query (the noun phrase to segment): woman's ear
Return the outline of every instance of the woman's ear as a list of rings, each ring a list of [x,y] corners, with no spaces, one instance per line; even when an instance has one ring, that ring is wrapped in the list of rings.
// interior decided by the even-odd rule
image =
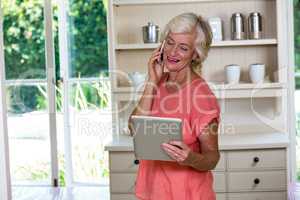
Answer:
[[[193,54],[192,60],[196,60],[200,59],[200,58],[197,52],[196,53],[196,49]]]

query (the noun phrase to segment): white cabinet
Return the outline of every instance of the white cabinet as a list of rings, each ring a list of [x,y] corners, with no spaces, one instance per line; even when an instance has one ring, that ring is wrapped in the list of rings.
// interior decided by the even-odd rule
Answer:
[[[286,151],[282,149],[267,149],[263,150],[259,150],[237,151],[228,152],[227,156],[228,164],[228,169],[231,170],[253,170],[251,171],[258,170],[263,170],[282,169],[286,169]]]
[[[109,156],[110,166],[109,164],[110,174],[110,183],[111,199],[117,198],[124,199],[134,199],[134,190],[136,175],[138,164],[135,164],[135,160],[133,152],[129,151],[110,151]],[[218,195],[218,199],[222,200],[223,199],[225,200],[226,186],[226,175],[225,171],[226,167],[225,153],[221,151],[221,159],[213,173],[214,179],[214,188]]]
[[[136,195],[130,194],[111,194],[111,195],[110,199],[113,200],[136,200],[138,199],[134,196]]]
[[[134,164],[134,162],[135,158],[133,153],[132,152],[124,151],[125,152],[111,153],[110,154],[109,164],[110,168],[110,172],[136,172],[138,167],[138,165]]]
[[[226,192],[226,174],[223,172],[213,172],[214,182],[214,186],[215,192],[219,193],[223,193]]]
[[[286,83],[285,76],[287,72],[281,71],[277,71],[284,65],[283,58],[281,54],[283,49],[277,47],[284,47],[284,30],[282,30],[283,23],[282,18],[284,10],[284,0],[246,0],[248,1],[238,0],[231,1],[225,0],[214,0],[206,1],[202,0],[186,1],[171,0],[171,1],[160,0],[146,1],[117,1],[111,0],[109,9],[110,13],[109,24],[110,26],[111,68],[117,70],[121,70],[125,72],[132,72],[136,71],[147,72],[147,63],[150,53],[160,44],[144,44],[142,38],[142,27],[151,21],[159,26],[162,30],[167,22],[173,17],[184,12],[193,12],[201,15],[206,18],[218,16],[222,19],[224,31],[224,41],[214,42],[211,50],[202,70],[202,76],[207,80],[214,83],[225,82],[224,66],[231,63],[239,64],[242,68],[242,75],[241,80],[245,83],[250,83],[248,72],[248,65],[254,63],[265,63],[267,68],[267,77],[271,83]],[[241,12],[245,17],[245,22],[250,13],[255,11],[260,12],[263,17],[263,38],[258,40],[247,40],[232,41],[230,38],[230,19],[232,14],[236,12]],[[124,80],[124,74],[118,74],[114,82],[114,92],[126,90],[126,86],[130,86],[130,84]],[[268,84],[264,86],[268,88],[273,88],[272,84]],[[245,89],[242,84],[235,87]],[[256,86],[252,84],[248,87],[252,88]],[[282,85],[275,86],[281,88]]]
[[[193,12],[201,15],[205,18],[214,17],[220,17],[223,22],[224,41],[214,42],[201,71],[201,75],[209,84],[212,90],[218,99],[221,110],[221,122],[219,132],[220,136],[221,150],[221,158],[214,172],[215,182],[215,189],[219,200],[230,200],[243,199],[248,200],[271,199],[286,199],[288,180],[290,180],[288,166],[289,159],[288,132],[288,96],[289,82],[288,78],[289,60],[288,50],[289,46],[287,29],[288,25],[288,1],[284,0],[148,0],[109,0],[108,13],[109,41],[109,62],[111,73],[114,134],[124,134],[124,127],[127,127],[127,121],[128,117],[141,94],[142,88],[134,88],[131,84],[127,74],[136,71],[146,73],[148,59],[152,51],[160,44],[144,44],[142,38],[142,27],[151,21],[162,29],[171,18],[184,12]],[[110,160],[111,199],[133,199],[134,179],[137,167],[133,162],[132,146],[124,149],[122,145],[109,148]],[[240,12],[247,18],[251,12],[259,12],[263,18],[263,38],[258,40],[242,40],[234,41],[230,39],[230,21],[231,15],[236,12]],[[249,81],[249,65],[253,63],[264,63],[266,67],[265,83],[254,84]],[[239,84],[230,85],[225,83],[224,65],[237,64],[241,66],[241,80]]]
[[[236,0],[232,1],[226,0],[121,0],[110,0],[108,12],[109,42],[109,65],[111,71],[112,89],[114,131],[122,135],[127,124],[128,117],[141,94],[142,87],[136,88],[132,85],[127,73],[136,72],[147,73],[147,65],[149,57],[154,49],[160,45],[158,43],[144,44],[142,37],[142,27],[150,21],[159,26],[162,30],[168,21],[173,17],[184,12],[193,12],[201,15],[205,18],[214,17],[220,17],[223,22],[224,41],[214,42],[201,71],[201,75],[209,84],[212,90],[218,99],[221,107],[224,126],[232,126],[232,129],[226,127],[221,131],[233,130],[237,133],[241,132],[240,126],[260,127],[256,129],[247,129],[249,133],[262,129],[266,132],[271,132],[275,130],[279,132],[287,132],[287,126],[284,119],[287,115],[286,99],[288,82],[287,77],[288,56],[286,52],[288,47],[286,27],[287,23],[287,2],[283,0]],[[240,12],[245,16],[245,25],[250,12],[260,12],[263,18],[263,38],[256,40],[230,40],[230,18],[233,13]],[[264,63],[266,67],[265,82],[260,84],[252,84],[249,77],[249,65],[254,63]],[[224,67],[229,64],[237,64],[241,66],[241,80],[239,84],[226,84]]]
[[[114,193],[133,193],[134,191],[136,175],[136,173],[125,173],[127,172],[119,173],[115,173],[111,172],[110,175],[110,181],[111,192]]]
[[[230,193],[228,196],[228,200],[285,200],[287,199],[287,195],[286,192],[259,192],[255,193]]]
[[[137,200],[137,198],[132,194],[115,194],[111,195],[111,200]],[[226,194],[218,193],[216,196],[217,200],[226,200]],[[278,200],[283,200],[285,199],[280,199],[280,196],[276,198],[271,199]],[[273,196],[263,196],[266,197],[273,197],[274,195],[273,193]],[[253,199],[253,198],[250,200],[261,200],[259,199]],[[260,199],[263,200],[265,199]],[[248,200],[247,198],[246,200]]]
[[[281,148],[279,149],[256,149],[234,150],[222,150],[220,161],[213,172],[214,180],[214,189],[217,194],[217,200],[222,200],[247,199],[251,200],[264,199],[286,199],[287,191],[287,170],[282,163],[286,162],[286,148]],[[110,183],[111,199],[134,199],[134,189],[137,169],[138,165],[134,163],[135,159],[132,151],[110,151],[109,155],[110,165]],[[252,161],[254,159],[258,157],[259,161]],[[254,162],[254,165],[250,164],[248,165],[249,162]]]
[[[286,185],[286,174],[287,174],[285,170],[274,171],[268,170],[270,171],[263,171],[255,172],[251,171],[237,172],[228,172],[228,191],[231,192],[243,192],[269,191],[285,191],[287,186]]]

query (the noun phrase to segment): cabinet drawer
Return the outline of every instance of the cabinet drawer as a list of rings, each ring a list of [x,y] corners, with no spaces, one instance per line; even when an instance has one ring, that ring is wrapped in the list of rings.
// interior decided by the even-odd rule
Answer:
[[[134,164],[135,158],[134,154],[135,153],[127,151],[129,152],[124,151],[126,152],[110,152],[109,157],[109,162],[110,172],[136,172],[138,168],[138,164]],[[224,152],[220,152],[220,159],[214,171],[225,171],[225,164],[226,166],[225,158],[225,154]]]
[[[226,200],[226,194],[224,193],[216,193],[216,200]]]
[[[110,182],[111,192],[114,193],[133,193],[134,191],[135,182],[136,178],[136,174],[134,173],[111,173],[110,176]],[[226,186],[225,173],[215,172],[213,173],[214,179],[214,188],[216,192],[225,192],[226,190]]]
[[[229,172],[228,175],[228,184],[229,192],[255,191],[285,191],[287,190],[286,181],[286,172],[285,170],[281,170],[279,171],[272,171],[250,172]]]
[[[134,164],[135,157],[133,152],[129,152],[110,152],[109,156],[109,160],[110,172],[136,172],[138,168],[138,165]]]
[[[285,169],[286,167],[286,151],[283,149],[273,149],[269,150],[258,150],[236,151],[232,151],[228,152],[227,158],[228,160],[228,171],[233,170],[248,169],[252,170],[259,169]]]
[[[110,200],[138,200],[135,196],[134,194],[111,194],[111,196]],[[216,196],[216,200],[226,200],[226,194],[224,193],[217,193]],[[278,200],[276,199],[275,199],[273,200]]]
[[[225,192],[226,190],[226,184],[225,173],[217,172],[213,172],[214,180],[214,188],[215,192]]]
[[[110,176],[110,182],[111,192],[114,193],[134,193],[135,182],[136,178],[136,174],[134,173],[111,173]]]
[[[254,193],[228,193],[228,200],[286,200],[287,198],[287,193],[285,192],[260,192],[256,193],[256,192]]]
[[[214,170],[215,171],[225,171],[226,165],[225,153],[221,151],[220,153],[220,157],[219,161]]]
[[[110,200],[138,200],[135,196],[134,194],[111,194],[111,196]]]

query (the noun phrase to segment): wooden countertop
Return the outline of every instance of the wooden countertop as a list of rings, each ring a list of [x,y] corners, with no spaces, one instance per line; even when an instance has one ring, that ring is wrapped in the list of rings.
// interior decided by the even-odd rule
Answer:
[[[281,148],[288,147],[289,143],[289,139],[287,134],[274,132],[275,133],[246,133],[230,135],[219,135],[219,146],[220,150],[228,150],[249,149],[275,148]],[[133,142],[132,137],[123,135],[118,136],[114,136],[112,140],[105,145],[105,150],[110,151],[133,151]]]

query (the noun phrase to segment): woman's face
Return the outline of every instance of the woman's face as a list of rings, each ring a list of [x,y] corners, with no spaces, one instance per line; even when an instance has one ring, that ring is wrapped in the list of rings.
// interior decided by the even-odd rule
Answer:
[[[184,68],[190,65],[191,62],[195,53],[195,49],[194,45],[196,37],[196,33],[195,32],[191,33],[174,33],[170,32],[166,38],[164,49],[164,53],[163,57],[164,61],[164,64],[170,72],[174,72],[179,71]]]

